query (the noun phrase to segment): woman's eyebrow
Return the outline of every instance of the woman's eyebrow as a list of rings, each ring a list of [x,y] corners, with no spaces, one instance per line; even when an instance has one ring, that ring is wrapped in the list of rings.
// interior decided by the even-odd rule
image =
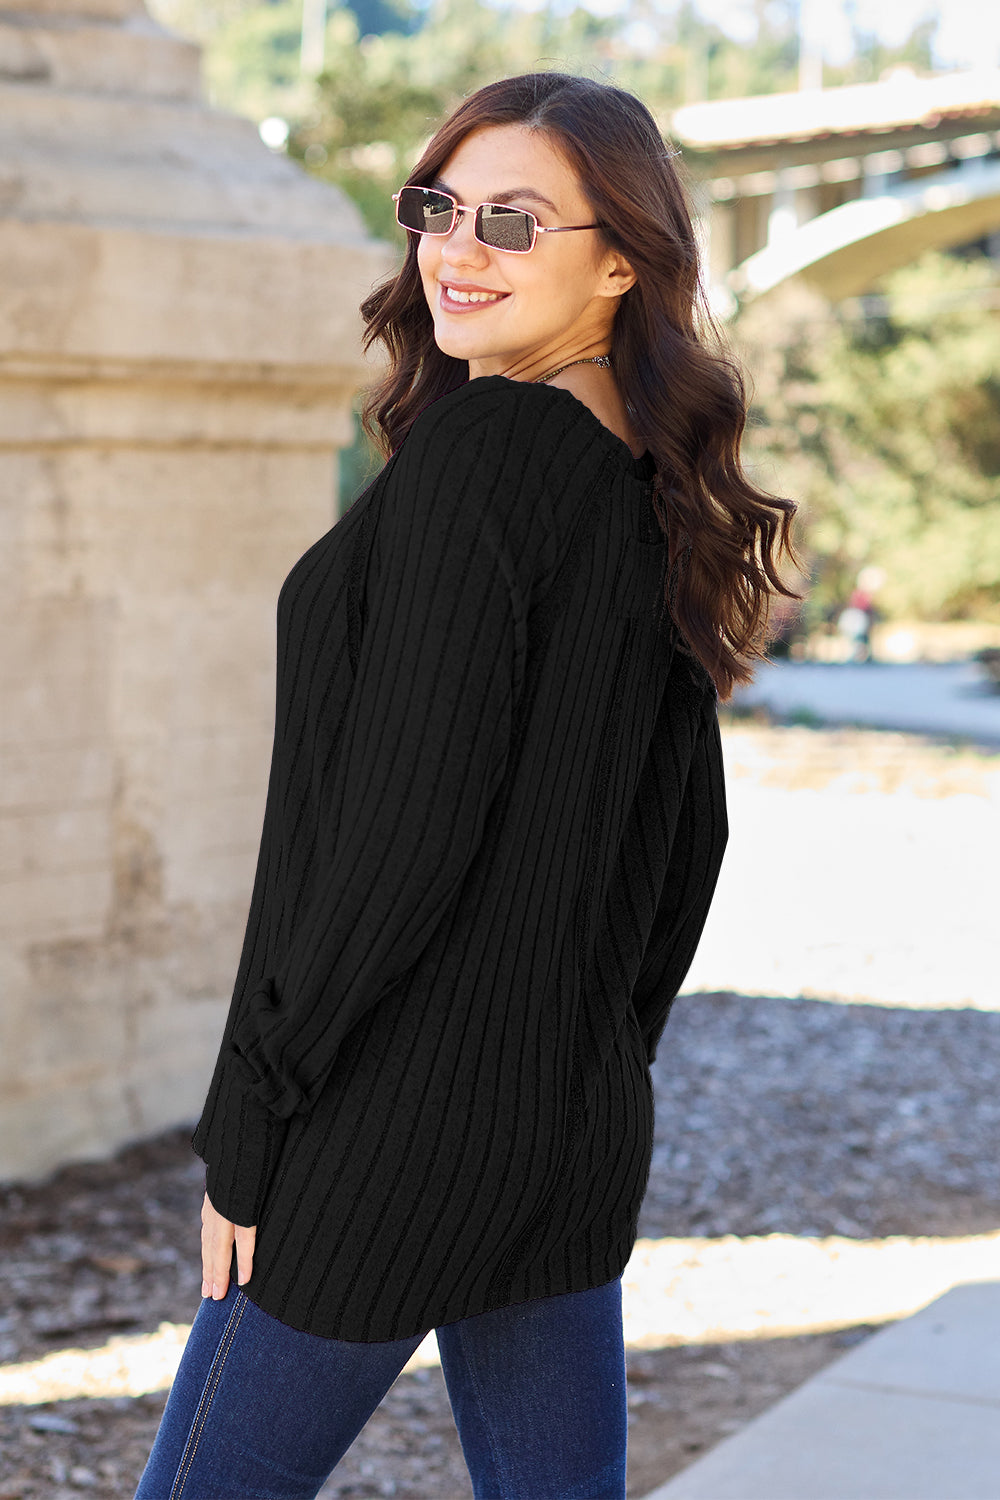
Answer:
[[[553,212],[558,213],[558,209],[552,201],[535,189],[530,187],[523,187],[493,194],[481,201],[506,204],[516,199],[529,199],[550,208]],[[442,178],[435,178],[431,187],[447,192],[457,199],[459,195]]]

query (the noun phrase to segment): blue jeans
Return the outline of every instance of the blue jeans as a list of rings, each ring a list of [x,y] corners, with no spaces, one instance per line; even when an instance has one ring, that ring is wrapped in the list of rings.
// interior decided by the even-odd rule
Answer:
[[[423,1337],[376,1343],[338,1341],[295,1330],[262,1311],[232,1282],[224,1300],[202,1299],[135,1500],[311,1500],[380,1403]],[[435,1330],[445,1381],[476,1500],[625,1500],[627,1425],[626,1378],[619,1278],[595,1289],[524,1302],[443,1325]]]

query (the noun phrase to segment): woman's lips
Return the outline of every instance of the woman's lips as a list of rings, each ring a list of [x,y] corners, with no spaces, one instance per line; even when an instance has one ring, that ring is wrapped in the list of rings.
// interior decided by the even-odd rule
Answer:
[[[494,300],[466,302],[455,301],[448,296],[448,288],[442,283],[439,302],[442,310],[454,314],[468,313],[496,306],[505,299],[511,294],[500,294]]]

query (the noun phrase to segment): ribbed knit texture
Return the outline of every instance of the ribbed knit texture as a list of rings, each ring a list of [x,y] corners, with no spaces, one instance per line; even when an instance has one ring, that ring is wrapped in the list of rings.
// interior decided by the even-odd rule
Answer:
[[[349,1341],[393,1340],[520,1300],[597,1287],[622,1273],[633,1244],[653,1146],[653,1100],[648,1067],[704,925],[728,833],[715,690],[662,611],[666,549],[651,509],[653,457],[639,459],[567,390],[494,376],[475,379],[427,408],[372,484],[293,568],[279,593],[275,740],[259,858],[241,961],[213,1081],[192,1144],[206,1162],[210,1201],[235,1223],[259,1225],[249,1298],[294,1328]]]

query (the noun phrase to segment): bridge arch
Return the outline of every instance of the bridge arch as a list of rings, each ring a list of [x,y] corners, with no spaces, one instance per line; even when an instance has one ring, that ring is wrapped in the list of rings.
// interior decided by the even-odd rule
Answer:
[[[668,123],[693,178],[712,300],[720,312],[769,296],[780,287],[797,287],[833,302],[868,291],[880,276],[932,249],[946,249],[996,234],[1000,248],[1000,68],[923,77],[902,69],[878,83],[700,103],[676,109]]]
[[[866,292],[878,277],[917,258],[926,251],[947,249],[969,243],[1000,230],[1000,160],[980,159],[975,166],[905,184],[890,192],[849,201],[798,226],[756,252],[731,271],[727,279],[730,289],[742,300],[759,297],[796,277],[832,302]]]

